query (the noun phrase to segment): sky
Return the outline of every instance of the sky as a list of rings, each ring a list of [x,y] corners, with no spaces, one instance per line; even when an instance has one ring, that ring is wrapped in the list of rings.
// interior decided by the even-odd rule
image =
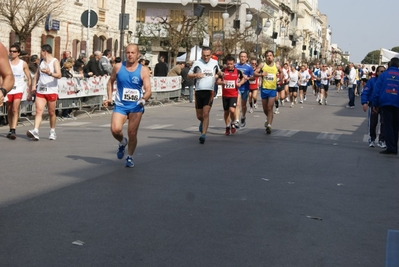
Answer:
[[[350,62],[360,63],[368,53],[374,50],[380,50],[380,48],[391,49],[396,46],[399,46],[399,22],[398,18],[399,4],[399,0],[319,0],[318,8],[321,13],[328,15],[328,22],[332,31],[332,43],[336,43],[341,50],[350,52]]]

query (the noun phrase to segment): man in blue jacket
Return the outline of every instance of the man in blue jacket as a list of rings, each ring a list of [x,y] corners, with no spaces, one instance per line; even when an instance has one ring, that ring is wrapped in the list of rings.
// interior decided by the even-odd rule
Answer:
[[[379,153],[384,154],[392,154],[397,155],[398,149],[397,142],[398,144],[399,118],[399,53],[390,60],[389,68],[380,75],[375,85],[375,89],[373,90],[372,101],[375,111],[381,108],[383,123],[384,121],[383,127],[387,149]]]
[[[379,114],[373,110],[372,96],[375,85],[377,81],[378,76],[385,70],[385,66],[377,66],[376,76],[369,79],[363,89],[361,96],[361,102],[364,112],[368,111],[368,115],[369,137],[369,147],[375,147],[376,131],[376,126],[377,128]],[[381,123],[378,146],[382,148],[386,148],[385,140],[383,133],[383,122],[380,114],[380,119]]]

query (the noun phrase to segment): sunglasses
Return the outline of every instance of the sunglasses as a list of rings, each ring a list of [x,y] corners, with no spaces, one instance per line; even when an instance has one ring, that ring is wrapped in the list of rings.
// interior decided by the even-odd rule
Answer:
[[[18,51],[14,50],[9,50],[10,53],[18,53]]]

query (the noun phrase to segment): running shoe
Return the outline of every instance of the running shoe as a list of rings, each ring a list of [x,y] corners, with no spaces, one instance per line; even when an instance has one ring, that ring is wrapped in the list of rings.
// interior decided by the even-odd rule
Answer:
[[[246,123],[246,118],[244,117],[241,118],[241,123],[240,127],[245,127]]]
[[[35,130],[28,130],[26,134],[27,134],[28,137],[35,141],[39,141],[39,132]]]
[[[266,129],[268,125],[268,121],[265,121],[264,126]]]
[[[227,136],[230,135],[230,127],[226,127],[225,135]]]
[[[235,122],[234,120],[234,125],[236,129],[239,129],[240,127],[240,125],[238,120],[236,120]]]
[[[284,106],[284,102],[285,102],[283,98],[282,100],[280,100],[281,107],[282,106]]]
[[[236,132],[236,128],[234,123],[231,123],[231,134],[234,134]]]
[[[293,108],[294,107],[294,103],[292,102],[290,106],[290,108]]]
[[[324,102],[324,105],[327,105],[328,104],[326,99]]]
[[[206,135],[204,134],[203,133],[199,139],[200,144],[204,144],[205,143]]]
[[[370,141],[369,143],[369,147],[375,147],[375,142],[374,141]]]
[[[274,111],[274,114],[279,114],[279,108],[275,108],[277,109]]]
[[[125,166],[131,168],[135,167],[134,166],[133,158],[129,156],[126,157],[126,162]]]
[[[254,109],[257,109],[257,105],[258,104],[254,103]]]
[[[13,132],[10,131],[7,135],[6,137],[12,140],[15,140],[16,138],[16,134],[17,133]]]
[[[56,140],[57,137],[55,131],[50,131],[49,138],[49,140]]]
[[[271,125],[267,125],[266,129],[266,133],[269,134],[271,134]]]
[[[385,141],[380,141],[376,144],[381,148],[386,148],[387,147]]]
[[[202,133],[202,122],[200,122],[199,127],[199,132]]]
[[[124,136],[124,141],[125,145],[121,144],[120,143],[118,149],[117,153],[117,157],[118,159],[122,159],[124,157],[125,149],[127,145],[127,140]]]
[[[300,100],[299,103],[302,104],[303,104],[303,100]]]
[[[319,101],[319,105],[323,105],[321,98]]]
[[[250,112],[252,115],[253,111],[253,108],[250,108],[249,110],[249,114]]]
[[[303,101],[306,101],[307,99],[305,94]]]

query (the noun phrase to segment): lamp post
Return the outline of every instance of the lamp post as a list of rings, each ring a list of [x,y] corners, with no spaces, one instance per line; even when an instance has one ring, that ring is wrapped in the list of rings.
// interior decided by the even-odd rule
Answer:
[[[283,18],[281,17],[272,17],[270,20],[270,16],[266,22],[264,27],[269,28],[271,26],[271,22],[273,22],[273,30],[271,38],[273,39],[273,52],[276,53],[276,45],[274,40],[277,39],[278,35],[278,32],[274,31],[276,30],[276,24],[277,20],[281,20]],[[284,33],[286,29],[284,25],[281,25],[280,28],[280,32],[283,33]]]

